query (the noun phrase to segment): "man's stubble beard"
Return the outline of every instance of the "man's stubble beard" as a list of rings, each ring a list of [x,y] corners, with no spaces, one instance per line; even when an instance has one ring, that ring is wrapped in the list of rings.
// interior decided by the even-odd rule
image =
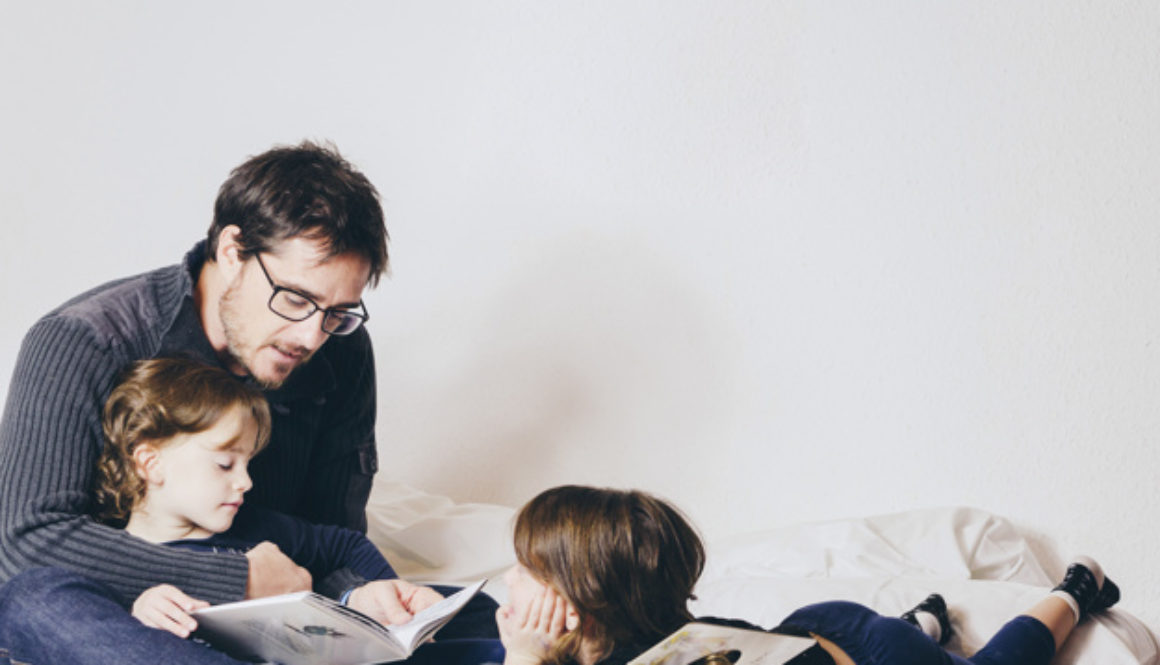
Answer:
[[[219,301],[219,314],[227,345],[226,351],[233,363],[239,366],[264,390],[275,390],[281,387],[287,379],[299,365],[304,364],[308,357],[294,367],[280,378],[275,380],[265,380],[257,376],[252,368],[245,360],[247,353],[257,353],[257,348],[248,349],[243,341],[245,337],[240,315],[238,315],[236,299],[240,281],[240,277],[226,289]]]

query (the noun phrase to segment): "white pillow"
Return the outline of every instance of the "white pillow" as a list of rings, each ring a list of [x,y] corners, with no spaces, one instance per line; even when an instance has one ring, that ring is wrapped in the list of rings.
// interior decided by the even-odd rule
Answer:
[[[378,482],[367,507],[368,537],[384,554],[401,577],[418,582],[464,584],[486,577],[491,579],[487,591],[499,588],[498,579],[515,561],[511,534],[515,509],[491,504],[457,504],[448,498],[429,494],[403,484]]]

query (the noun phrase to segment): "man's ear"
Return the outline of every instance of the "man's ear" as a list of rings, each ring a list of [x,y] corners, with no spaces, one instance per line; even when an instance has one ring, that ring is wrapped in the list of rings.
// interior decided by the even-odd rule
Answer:
[[[164,474],[161,467],[159,449],[148,443],[141,443],[132,451],[132,458],[134,462],[134,470],[140,478],[150,485],[162,485],[164,481]]]
[[[237,225],[228,225],[219,232],[214,259],[220,270],[227,276],[227,282],[231,280],[244,263],[243,250],[240,240],[241,230]]]

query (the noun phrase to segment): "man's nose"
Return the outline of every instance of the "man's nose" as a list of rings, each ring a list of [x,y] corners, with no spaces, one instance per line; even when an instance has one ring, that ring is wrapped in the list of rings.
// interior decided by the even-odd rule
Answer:
[[[328,339],[329,335],[322,330],[321,323],[325,314],[321,309],[309,317],[292,325],[292,340],[295,344],[312,352],[316,350]]]

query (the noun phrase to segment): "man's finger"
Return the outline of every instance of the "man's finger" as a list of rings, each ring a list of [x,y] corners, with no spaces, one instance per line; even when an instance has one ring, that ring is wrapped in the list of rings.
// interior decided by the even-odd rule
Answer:
[[[401,624],[410,621],[412,616],[403,603],[402,594],[403,589],[396,584],[376,584],[372,585],[375,603],[381,610],[389,624]]]
[[[408,609],[413,613],[417,613],[421,612],[443,600],[445,598],[440,593],[429,587],[419,586],[411,595],[408,605]]]

